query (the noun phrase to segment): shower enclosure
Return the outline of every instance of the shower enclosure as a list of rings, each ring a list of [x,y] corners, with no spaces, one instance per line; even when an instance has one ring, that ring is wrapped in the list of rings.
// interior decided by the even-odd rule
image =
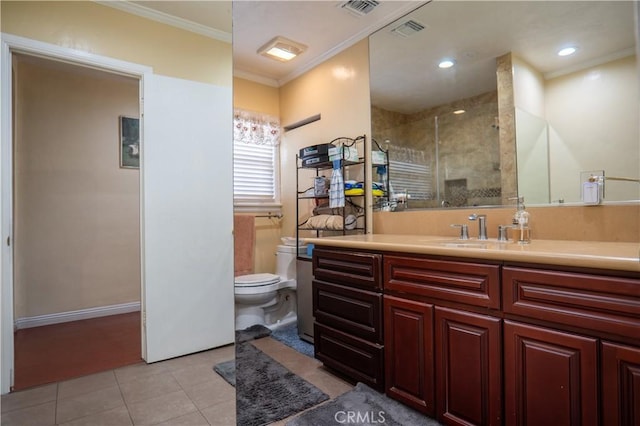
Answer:
[[[407,193],[408,197],[407,208],[454,207],[489,205],[500,205],[502,201],[500,159],[500,148],[497,92],[491,92],[451,104],[411,114],[401,114],[372,107],[373,138],[384,143],[383,147],[389,151],[389,180],[394,196]]]

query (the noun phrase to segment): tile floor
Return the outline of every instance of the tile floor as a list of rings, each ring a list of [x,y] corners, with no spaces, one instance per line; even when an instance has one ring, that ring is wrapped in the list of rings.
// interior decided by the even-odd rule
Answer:
[[[235,389],[213,371],[212,365],[234,358],[234,345],[153,364],[138,364],[9,394],[1,397],[1,426],[31,426],[70,425],[105,426],[145,425],[211,425],[230,426],[235,425]],[[320,362],[304,355],[267,336],[253,342],[261,350],[329,395],[333,399],[354,387],[326,371]],[[286,424],[285,419],[273,424],[279,426]]]

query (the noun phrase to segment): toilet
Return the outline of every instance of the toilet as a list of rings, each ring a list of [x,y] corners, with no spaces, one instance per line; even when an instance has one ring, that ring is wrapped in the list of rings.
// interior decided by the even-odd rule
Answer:
[[[278,245],[276,254],[277,258],[276,274],[262,273],[236,276],[234,283],[235,311],[235,330],[242,330],[256,324],[263,325],[273,330],[297,321],[296,284],[296,261],[298,253],[306,254],[306,246],[299,247],[287,245]]]

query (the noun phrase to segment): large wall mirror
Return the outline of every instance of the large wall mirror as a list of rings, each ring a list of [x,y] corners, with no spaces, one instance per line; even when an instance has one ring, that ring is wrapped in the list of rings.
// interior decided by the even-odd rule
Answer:
[[[382,149],[389,150],[389,178],[394,194],[409,193],[408,208],[438,208],[513,204],[512,197],[523,196],[528,204],[581,203],[582,181],[591,174],[605,173],[605,201],[623,201],[640,199],[640,166],[638,83],[633,2],[566,1],[468,2],[434,0],[370,36],[370,70],[373,137]],[[557,52],[570,46],[577,50],[572,55],[560,56]],[[442,60],[451,60],[453,67],[439,68]]]

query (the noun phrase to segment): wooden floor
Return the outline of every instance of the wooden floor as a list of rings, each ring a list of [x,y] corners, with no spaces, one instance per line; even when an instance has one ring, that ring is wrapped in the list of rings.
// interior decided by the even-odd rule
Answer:
[[[20,390],[40,385],[69,379],[141,362],[140,312],[131,313],[18,330],[14,335],[15,355],[15,373],[14,390]]]

